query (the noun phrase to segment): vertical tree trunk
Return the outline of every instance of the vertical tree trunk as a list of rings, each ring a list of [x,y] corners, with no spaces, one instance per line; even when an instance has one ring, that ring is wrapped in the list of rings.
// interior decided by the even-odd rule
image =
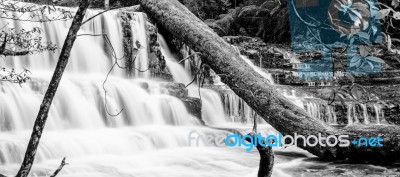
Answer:
[[[264,147],[257,143],[256,147],[260,155],[260,161],[259,166],[258,177],[270,177],[272,176],[274,161],[274,155],[273,151],[271,147],[267,146]],[[254,143],[253,140],[257,138],[257,133],[254,128],[253,131],[254,132],[247,135],[253,137],[253,139],[252,141],[249,137],[246,137],[246,141],[247,141],[250,143]],[[255,125],[256,128],[256,122],[254,125]],[[262,143],[265,144],[265,141]]]
[[[75,41],[79,30],[89,5],[89,0],[81,0],[78,10],[76,13],[61,51],[54,73],[39,110],[33,129],[29,143],[23,161],[16,177],[27,177],[32,167],[39,144],[45,125],[48,115],[50,107],[60,82],[64,71],[67,65],[71,50]]]
[[[347,147],[340,147],[337,145],[333,147],[323,146],[318,144],[315,146],[303,146],[303,141],[298,142],[299,146],[317,156],[326,159],[343,159],[348,158],[353,160],[374,163],[390,163],[400,159],[400,136],[397,136],[400,128],[396,126],[381,125],[363,126],[349,126],[342,130],[337,129],[319,120],[308,115],[304,109],[298,107],[284,96],[266,79],[252,69],[239,55],[234,49],[203,22],[194,15],[184,6],[176,0],[140,0],[140,3],[144,10],[173,35],[189,45],[194,50],[203,54],[203,61],[207,64],[220,76],[222,81],[226,84],[251,107],[270,124],[284,135],[292,135],[296,133],[306,137],[311,135],[318,136],[320,133],[323,137],[343,135],[349,135],[349,141],[362,137],[381,136],[384,140],[384,147],[374,147],[358,146],[352,143]]]

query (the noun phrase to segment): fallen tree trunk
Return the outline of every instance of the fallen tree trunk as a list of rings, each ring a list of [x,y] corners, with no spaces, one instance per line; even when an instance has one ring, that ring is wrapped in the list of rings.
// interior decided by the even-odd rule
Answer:
[[[373,163],[392,163],[400,159],[400,137],[396,136],[400,132],[400,128],[396,126],[380,125],[371,126],[367,127],[363,126],[350,126],[340,130],[328,125],[321,121],[309,116],[303,109],[298,107],[281,94],[267,79],[263,77],[242,60],[239,54],[235,51],[233,47],[226,42],[204,23],[194,15],[184,6],[176,0],[140,0],[140,4],[146,12],[173,35],[187,44],[196,51],[204,55],[203,61],[207,64],[220,76],[222,81],[226,84],[251,107],[270,124],[284,135],[292,135],[295,133],[307,136],[320,134],[325,137],[332,135],[336,136],[341,135],[350,135],[349,141],[363,137],[379,136],[383,138],[384,147],[369,147],[363,146],[359,147],[351,143],[348,147],[339,147],[339,145],[331,147],[317,145],[313,147],[309,146],[302,146],[302,141],[299,142],[300,147],[321,158],[331,160],[348,158],[352,160]]]

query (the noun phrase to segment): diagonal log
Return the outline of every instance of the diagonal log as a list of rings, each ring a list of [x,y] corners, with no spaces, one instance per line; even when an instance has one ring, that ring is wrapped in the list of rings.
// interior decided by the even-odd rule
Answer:
[[[384,125],[360,126],[349,126],[344,129],[337,129],[315,118],[309,116],[303,109],[298,107],[281,94],[277,88],[270,84],[268,80],[253,70],[248,64],[243,61],[238,53],[226,42],[204,23],[193,14],[184,6],[176,0],[140,0],[140,4],[145,12],[155,19],[155,20],[177,38],[181,40],[196,51],[204,55],[203,61],[207,64],[220,76],[222,81],[226,84],[251,107],[270,124],[284,135],[292,135],[296,133],[304,136],[320,134],[326,138],[330,135],[337,136],[342,134],[350,136],[349,141],[361,137],[379,136],[383,138],[384,147],[374,147],[358,146],[350,143],[349,147],[339,147],[339,145],[332,147],[317,145],[313,147],[309,146],[303,146],[302,140],[298,142],[300,147],[321,158],[329,160],[344,159],[348,158],[352,160],[373,163],[391,163],[400,160],[400,137],[396,135],[400,133],[400,128],[396,126]]]
[[[77,36],[77,32],[79,31],[87,9],[89,5],[89,0],[81,0],[78,10],[75,15],[61,51],[56,67],[48,88],[46,92],[36,119],[27,149],[22,163],[20,169],[15,177],[27,177],[32,167],[39,144],[48,116],[49,110],[65,69],[68,63],[69,58],[72,48]],[[56,172],[57,175],[65,164],[65,159],[64,159],[61,166]]]

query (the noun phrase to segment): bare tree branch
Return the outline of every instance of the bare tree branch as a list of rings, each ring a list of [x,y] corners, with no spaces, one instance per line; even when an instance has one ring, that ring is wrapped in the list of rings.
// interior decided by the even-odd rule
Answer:
[[[99,14],[94,15],[83,22],[82,25],[93,19],[98,16],[102,14],[111,10],[114,10],[112,9],[109,9],[105,10],[101,12],[97,13]]]
[[[62,169],[65,165],[67,165],[69,164],[65,162],[66,158],[64,157],[59,167],[58,168],[50,177],[56,177],[58,174]],[[0,177],[7,177],[5,176],[1,174],[0,173]]]
[[[6,50],[7,38],[7,34],[5,34],[4,40],[2,45],[0,47],[0,55],[7,56],[18,56],[25,55],[29,54],[29,51],[14,51],[7,49]]]
[[[194,54],[190,55],[187,57],[178,62],[178,64],[180,64],[186,60],[191,59],[193,56],[200,55],[200,53],[196,52]]]
[[[58,174],[62,169],[65,165],[69,165],[65,162],[66,158],[64,157],[59,167],[50,177],[54,177],[58,175]]]

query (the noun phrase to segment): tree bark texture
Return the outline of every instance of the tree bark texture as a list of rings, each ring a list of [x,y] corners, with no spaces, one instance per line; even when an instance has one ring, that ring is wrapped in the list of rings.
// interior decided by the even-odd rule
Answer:
[[[270,124],[284,135],[292,135],[295,133],[305,136],[322,134],[325,138],[331,135],[337,136],[342,134],[350,136],[350,141],[358,137],[381,136],[384,140],[384,147],[367,147],[363,146],[359,147],[352,144],[348,147],[329,147],[317,145],[313,147],[309,146],[302,146],[303,143],[299,141],[300,147],[321,158],[331,160],[348,158],[352,160],[373,163],[391,163],[400,159],[400,145],[399,136],[400,128],[396,126],[384,125],[360,126],[349,126],[344,129],[337,129],[315,118],[309,116],[304,109],[298,107],[281,94],[269,81],[251,68],[240,56],[231,45],[226,42],[204,23],[194,15],[184,6],[176,0],[140,0],[140,3],[146,13],[147,13],[172,34],[198,52],[204,55],[203,61],[207,64],[220,76],[222,81],[226,84],[251,107]]]
[[[29,173],[33,164],[39,143],[41,137],[45,126],[46,121],[48,117],[49,110],[54,97],[60,82],[64,71],[67,65],[71,50],[75,41],[83,20],[87,9],[89,5],[89,0],[81,0],[78,10],[76,13],[63,46],[53,76],[51,80],[48,88],[46,92],[34,125],[30,140],[22,163],[20,169],[15,177],[26,177]]]
[[[274,163],[274,154],[272,148],[268,146],[261,146],[261,145],[257,143],[256,147],[260,155],[260,159],[258,175],[256,176],[261,177],[271,177],[272,175]],[[251,133],[247,135],[253,137],[253,141],[257,136],[257,134],[255,133]],[[254,142],[249,138],[247,136],[246,141],[252,143]],[[265,144],[265,140],[263,143]]]

